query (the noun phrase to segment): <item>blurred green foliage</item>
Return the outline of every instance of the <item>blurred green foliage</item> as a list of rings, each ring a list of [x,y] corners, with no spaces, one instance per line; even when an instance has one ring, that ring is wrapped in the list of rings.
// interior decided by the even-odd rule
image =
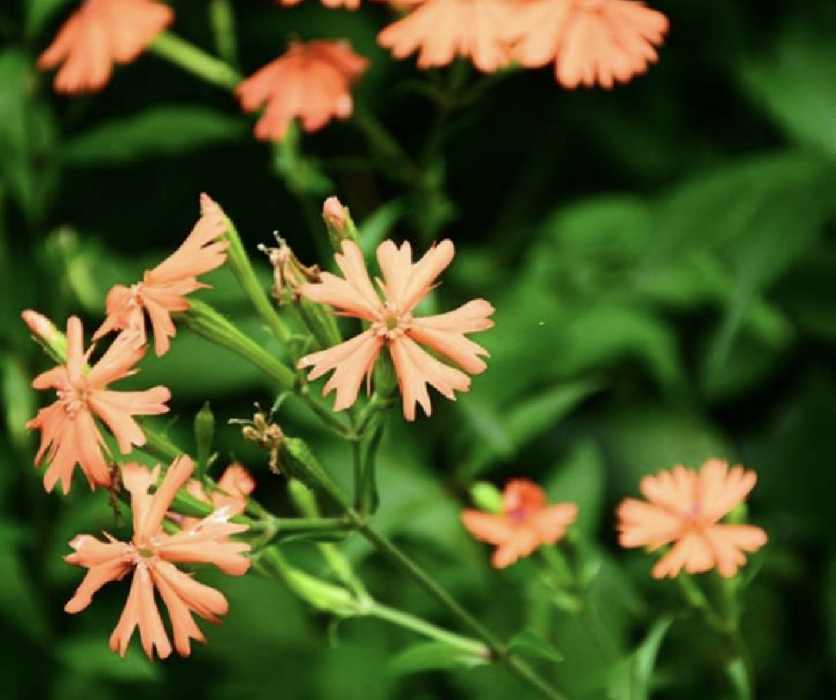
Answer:
[[[836,6],[825,0],[796,3],[659,2],[673,26],[657,67],[616,91],[563,91],[547,70],[483,79],[464,70],[466,87],[480,86],[473,101],[450,113],[440,107],[461,67],[421,74],[411,60],[395,64],[373,41],[390,10],[372,2],[356,13],[328,10],[311,0],[289,10],[266,1],[235,0],[239,68],[247,75],[280,52],[289,37],[345,37],[373,63],[356,92],[357,111],[376,115],[424,173],[416,186],[407,185],[355,119],[272,148],[255,142],[232,97],[149,55],[118,71],[103,93],[71,99],[57,97],[33,64],[73,5],[69,0],[29,0],[0,6],[0,354],[3,431],[0,435],[0,668],[4,698],[247,697],[378,699],[472,698],[505,700],[524,691],[500,669],[457,658],[375,619],[332,620],[303,606],[283,585],[253,575],[238,580],[206,573],[231,599],[231,612],[189,659],[151,663],[134,647],[124,662],[106,648],[126,592],[118,585],[106,587],[82,615],[61,612],[82,572],[61,561],[74,534],[115,529],[106,494],[89,495],[78,482],[69,497],[46,496],[33,466],[34,440],[22,427],[39,402],[27,381],[49,365],[18,320],[21,309],[36,308],[61,324],[71,312],[85,315],[88,333],[97,325],[110,284],[131,281],[177,246],[198,216],[198,193],[208,191],[232,217],[251,253],[278,229],[306,263],[315,261],[313,220],[323,194],[336,193],[352,209],[367,251],[383,237],[411,238],[419,250],[441,235],[453,238],[460,252],[431,301],[441,309],[478,295],[497,305],[496,328],[482,338],[491,353],[489,369],[456,404],[436,401],[433,418],[406,425],[396,416],[380,450],[378,529],[397,539],[452,592],[576,698],[743,698],[749,692],[727,644],[684,607],[675,584],[650,579],[651,557],[615,547],[613,508],[650,471],[721,455],[759,472],[749,511],[771,540],[745,571],[743,634],[749,640],[760,698],[826,698],[836,689],[836,555],[828,528],[836,484],[836,178]],[[609,652],[577,615],[574,601],[548,588],[530,559],[500,573],[490,570],[487,550],[466,536],[457,518],[475,479],[499,484],[515,475],[536,479],[555,500],[575,500],[581,508],[574,545]],[[269,408],[276,388],[233,355],[181,330],[165,359],[146,358],[136,386],[165,383],[175,395],[169,433],[194,450],[191,421],[207,399],[215,415],[216,472],[235,457],[255,471],[260,499],[289,515],[281,481],[267,471],[267,455],[242,439],[227,419],[251,416],[254,399]],[[452,621],[354,536],[340,545],[377,599],[449,626]],[[205,296],[268,349],[278,353],[227,270],[219,270]],[[307,413],[288,404],[280,417],[289,432],[308,436],[337,480],[350,480],[346,447],[321,434]],[[177,0],[175,33],[214,51],[207,2]],[[328,571],[298,542],[283,548],[324,577]]]

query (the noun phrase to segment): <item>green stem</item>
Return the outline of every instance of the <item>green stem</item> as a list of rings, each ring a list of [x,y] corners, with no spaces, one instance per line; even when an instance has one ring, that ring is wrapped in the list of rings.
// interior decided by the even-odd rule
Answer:
[[[402,571],[445,607],[466,627],[486,643],[493,658],[505,664],[514,674],[539,691],[542,696],[554,700],[567,700],[566,696],[555,689],[543,679],[524,661],[510,653],[505,645],[489,630],[468,612],[453,598],[429,575],[389,540],[368,526],[357,512],[350,510],[346,514],[356,525],[360,533],[373,544],[376,548]]]
[[[215,39],[215,44],[218,52],[222,59],[228,63],[233,65],[237,63],[237,51],[235,33],[235,19],[230,0],[211,0],[209,7],[210,17]]]
[[[447,631],[423,619],[402,611],[374,602],[368,614],[435,640],[442,642],[472,655],[486,659],[490,657],[490,649],[476,640]]]
[[[395,177],[408,184],[413,184],[420,181],[422,177],[421,172],[407,153],[400,144],[371,113],[361,106],[356,105],[352,117],[353,123],[364,133],[373,151],[377,153],[387,167],[388,172]]]
[[[150,45],[149,50],[156,54],[177,65],[186,71],[209,83],[225,89],[234,89],[241,80],[241,76],[228,64],[212,56],[177,36],[167,32],[163,32]]]
[[[233,324],[207,304],[199,300],[192,300],[190,304],[190,308],[178,316],[192,331],[214,343],[231,350],[250,362],[286,388],[292,389],[296,387],[296,374],[274,357],[261,346],[239,331]]]
[[[262,319],[276,338],[288,351],[292,353],[291,333],[285,326],[256,276],[249,257],[238,233],[232,222],[227,219],[229,227],[226,236],[230,243],[228,251],[228,261],[239,284]]]

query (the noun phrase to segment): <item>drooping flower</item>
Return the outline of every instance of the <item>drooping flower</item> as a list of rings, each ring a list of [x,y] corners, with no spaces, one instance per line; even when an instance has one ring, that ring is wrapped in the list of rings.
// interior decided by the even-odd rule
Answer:
[[[541,67],[553,61],[558,82],[566,88],[574,88],[580,85],[592,87],[597,84],[609,89],[617,82],[623,83],[646,71],[649,64],[658,61],[656,47],[661,45],[668,28],[668,21],[665,15],[634,0],[521,0],[505,30],[505,37],[515,42],[513,58],[525,67]]]
[[[628,498],[623,501],[617,511],[620,544],[625,547],[647,547],[650,552],[673,542],[672,548],[654,566],[653,577],[677,576],[683,568],[689,573],[700,573],[716,568],[722,577],[732,577],[746,561],[745,552],[754,552],[767,542],[767,535],[761,528],[750,525],[724,524],[719,521],[745,499],[756,483],[756,474],[737,465],[730,470],[726,461],[713,459],[704,463],[698,474],[680,465],[669,471],[663,470],[658,475],[643,477],[639,488],[649,502]]]
[[[304,284],[299,290],[302,295],[314,301],[335,307],[341,314],[358,318],[370,324],[369,328],[357,336],[336,346],[301,358],[298,364],[299,368],[312,367],[308,379],[313,380],[334,369],[334,373],[323,389],[324,396],[336,389],[335,411],[346,409],[354,403],[364,376],[368,381],[382,347],[388,347],[401,390],[404,414],[407,420],[414,421],[416,404],[420,404],[426,414],[432,414],[427,385],[431,385],[446,397],[455,401],[454,391],[468,391],[471,379],[464,373],[479,374],[487,368],[480,356],[489,355],[485,349],[464,336],[469,333],[486,330],[494,325],[489,317],[495,309],[484,299],[473,300],[453,311],[429,317],[412,316],[415,308],[431,289],[437,277],[451,262],[455,251],[451,241],[445,240],[433,247],[417,262],[413,264],[411,245],[405,242],[399,248],[391,241],[385,241],[377,248],[377,257],[384,280],[378,281],[385,299],[380,298],[371,281],[359,247],[353,241],[342,242],[342,253],[334,256],[345,279],[326,272],[321,273],[320,282]],[[441,362],[423,349],[420,343],[457,364],[463,371]]]
[[[147,45],[173,21],[174,13],[168,6],[152,0],[85,0],[63,26],[53,42],[39,58],[38,65],[42,70],[53,68],[63,63],[55,79],[55,90],[64,93],[77,93],[100,90],[108,81],[114,65],[131,63]]]
[[[154,333],[155,351],[158,356],[165,354],[170,346],[170,339],[177,333],[170,313],[187,310],[190,306],[185,296],[196,290],[210,286],[198,281],[197,277],[222,265],[226,259],[226,250],[230,242],[217,239],[227,231],[227,219],[220,207],[204,193],[201,197],[201,217],[184,242],[173,254],[153,269],[145,272],[142,281],[131,286],[117,285],[111,288],[106,299],[107,318],[92,337],[97,339],[114,330],[136,329],[145,343],[145,313],[147,313]]]
[[[516,562],[519,558],[528,556],[543,544],[552,545],[563,537],[566,529],[576,519],[578,508],[574,503],[547,505],[545,491],[535,483],[527,479],[513,479],[507,484],[503,493],[501,513],[496,514],[475,510],[465,510],[461,515],[462,522],[468,531],[476,538],[496,546],[491,562],[495,568],[504,568]]]
[[[217,488],[208,496],[203,486],[197,479],[190,479],[185,487],[186,492],[197,499],[210,504],[216,509],[225,508],[227,513],[231,516],[243,513],[247,503],[247,496],[255,489],[255,481],[251,473],[242,465],[238,463],[228,465],[217,484]],[[183,530],[189,530],[198,523],[199,519],[186,516],[179,516],[175,518]]]
[[[145,350],[136,333],[128,331],[120,334],[100,359],[89,370],[84,366],[93,350],[93,345],[85,352],[83,346],[83,329],[80,319],[71,316],[67,325],[67,361],[33,379],[32,386],[38,390],[55,389],[59,399],[50,406],[41,409],[35,417],[27,423],[27,429],[41,429],[41,443],[35,461],[38,466],[45,454],[49,464],[44,480],[45,489],[50,493],[59,479],[65,494],[69,492],[75,464],[79,465],[92,488],[111,485],[111,477],[103,450],[104,442],[95,419],[99,418],[112,432],[122,453],[127,455],[134,446],[145,445],[146,437],[132,416],[162,414],[169,410],[165,403],[170,397],[170,391],[161,385],[144,391],[113,391],[106,388],[112,383],[137,372],[133,367],[144,355]]]
[[[509,63],[509,45],[504,35],[507,23],[518,9],[515,3],[508,0],[420,0],[409,3],[412,7],[409,14],[382,30],[377,39],[382,46],[391,50],[396,59],[402,59],[419,49],[417,65],[421,68],[441,67],[450,64],[456,56],[469,57],[478,69],[485,72],[493,72]]]
[[[173,651],[155,601],[155,588],[168,609],[176,651],[183,656],[190,655],[190,640],[206,641],[192,616],[192,612],[215,624],[228,610],[227,600],[220,592],[199,582],[176,567],[175,563],[205,563],[214,565],[227,574],[239,576],[247,572],[250,562],[244,553],[251,548],[246,543],[230,540],[229,536],[246,531],[247,525],[228,523],[229,513],[224,509],[218,510],[189,529],[173,535],[163,533],[162,522],[176,493],[190,477],[193,467],[191,459],[183,455],[172,464],[154,495],[148,492],[159,476],[160,465],[151,470],[132,462],[123,466],[123,484],[130,494],[133,517],[133,537],[130,543],[120,542],[105,532],[106,542],[86,534],[78,536],[69,543],[74,552],[66,557],[67,562],[88,568],[86,576],[65,608],[67,613],[77,613],[90,605],[94,594],[104,585],[133,573],[130,590],[125,607],[110,640],[110,647],[124,657],[132,634],[138,626],[143,649],[150,659],[155,651],[160,658],[166,657]]]
[[[255,128],[256,138],[264,140],[282,140],[291,121],[298,118],[304,130],[310,132],[321,129],[333,118],[346,119],[352,114],[353,104],[350,89],[368,67],[368,60],[353,52],[346,41],[293,42],[284,54],[262,68],[239,85],[235,90],[244,112],[255,112],[264,106],[264,111]]]

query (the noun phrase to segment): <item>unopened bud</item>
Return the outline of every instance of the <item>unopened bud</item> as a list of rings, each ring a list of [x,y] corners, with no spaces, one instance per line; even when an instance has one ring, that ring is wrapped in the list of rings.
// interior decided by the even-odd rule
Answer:
[[[210,463],[211,449],[214,437],[215,420],[208,401],[204,405],[197,414],[194,421],[194,431],[197,448],[198,466],[198,477],[202,478],[206,471]]]
[[[474,483],[470,490],[470,496],[475,506],[479,509],[490,513],[497,514],[501,513],[503,508],[503,500],[502,493],[492,484],[482,481]]]
[[[330,241],[335,250],[340,251],[344,240],[349,240],[359,244],[356,227],[350,215],[349,209],[342,204],[337,197],[331,196],[324,202],[322,215],[328,231]]]
[[[22,319],[29,329],[34,339],[45,348],[47,352],[60,362],[64,363],[66,356],[66,338],[47,317],[31,309],[23,310],[21,315]]]

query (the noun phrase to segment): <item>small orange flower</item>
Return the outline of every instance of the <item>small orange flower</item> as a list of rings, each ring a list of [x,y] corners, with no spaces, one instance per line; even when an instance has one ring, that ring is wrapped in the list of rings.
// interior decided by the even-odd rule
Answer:
[[[556,78],[565,88],[574,88],[581,84],[591,88],[596,84],[609,89],[617,82],[625,83],[634,76],[645,72],[649,64],[658,61],[655,46],[661,45],[668,28],[668,20],[663,14],[633,0],[526,0],[519,3],[519,8],[506,29],[505,36],[515,41],[513,56],[524,67],[541,67],[554,60]]]
[[[369,382],[376,359],[384,346],[388,347],[402,393],[404,415],[409,422],[415,419],[415,405],[420,404],[427,416],[432,413],[427,387],[429,383],[450,400],[455,400],[454,390],[468,391],[471,379],[464,372],[441,362],[420,347],[419,342],[454,362],[467,372],[478,375],[487,368],[481,357],[488,354],[485,349],[468,339],[464,334],[486,330],[494,325],[489,317],[495,309],[486,301],[478,298],[448,313],[423,318],[412,316],[415,308],[431,289],[438,275],[449,265],[454,255],[454,247],[451,241],[445,240],[433,247],[417,262],[413,264],[411,245],[405,242],[399,249],[392,241],[386,241],[377,248],[377,257],[384,281],[377,280],[385,296],[382,301],[372,284],[359,246],[346,239],[342,244],[342,253],[334,256],[345,279],[326,272],[321,273],[320,282],[303,284],[298,292],[313,301],[333,306],[343,315],[360,318],[371,326],[359,335],[332,348],[305,356],[299,360],[298,368],[313,367],[308,379],[313,380],[334,369],[334,374],[324,387],[324,396],[336,389],[337,395],[334,410],[340,411],[353,405],[364,377]]]
[[[729,470],[727,462],[715,459],[705,462],[699,473],[680,466],[642,479],[640,489],[650,503],[630,498],[624,500],[617,510],[620,545],[628,548],[644,546],[651,551],[673,542],[673,548],[654,565],[653,577],[676,577],[683,567],[689,573],[701,573],[716,567],[722,576],[731,578],[746,561],[744,552],[754,552],[767,542],[767,535],[762,529],[754,526],[723,524],[718,522],[745,499],[756,483],[756,474],[738,465]]]
[[[314,41],[307,43],[293,42],[284,54],[262,68],[239,85],[235,90],[244,112],[253,112],[265,106],[264,113],[256,124],[255,136],[263,140],[282,140],[292,119],[299,118],[304,130],[310,132],[321,129],[333,118],[346,119],[352,114],[353,104],[350,89],[368,67],[368,60],[353,52],[346,41]]]
[[[509,47],[503,36],[507,23],[518,9],[510,0],[421,0],[409,3],[413,8],[408,15],[385,28],[378,36],[378,41],[382,46],[391,50],[395,58],[401,59],[420,49],[417,65],[421,68],[439,67],[450,64],[456,56],[469,57],[477,68],[485,72],[493,72],[509,63]]]
[[[69,492],[75,464],[79,464],[91,487],[111,485],[111,478],[103,450],[104,442],[94,417],[101,419],[114,435],[123,454],[128,454],[134,446],[144,445],[147,439],[132,416],[161,414],[169,411],[165,403],[171,398],[168,388],[158,386],[148,390],[124,392],[106,390],[109,384],[136,373],[132,367],[143,357],[145,350],[135,333],[127,332],[120,334],[94,366],[88,370],[85,365],[94,347],[85,352],[83,348],[83,329],[78,317],[70,317],[67,326],[67,362],[43,373],[33,380],[32,387],[41,390],[53,388],[57,391],[58,401],[40,411],[25,427],[41,430],[41,444],[34,462],[39,465],[45,453],[50,463],[43,482],[49,493],[60,478],[64,494]]]
[[[191,459],[183,455],[172,464],[153,496],[148,492],[159,476],[159,464],[152,471],[135,463],[127,463],[122,469],[124,487],[130,492],[134,534],[131,543],[122,543],[105,532],[106,542],[89,535],[78,535],[69,545],[76,551],[65,558],[67,562],[88,568],[86,576],[65,608],[67,613],[77,613],[90,605],[94,594],[106,583],[120,580],[133,571],[131,587],[124,610],[110,639],[110,647],[124,658],[131,636],[138,625],[143,648],[150,659],[155,649],[160,659],[170,655],[172,648],[161,619],[154,597],[154,588],[158,591],[169,612],[176,651],[183,656],[190,655],[190,639],[206,642],[192,616],[192,612],[211,622],[219,622],[218,616],[227,613],[229,603],[220,592],[202,584],[175,567],[174,563],[209,563],[231,575],[244,575],[250,563],[244,553],[250,549],[248,544],[230,540],[228,536],[246,531],[247,525],[228,523],[229,514],[221,510],[198,522],[194,527],[174,535],[162,532],[163,519],[176,493],[190,477],[193,467]]]
[[[151,0],[86,0],[66,22],[53,42],[39,58],[38,65],[42,70],[53,68],[64,62],[55,79],[55,88],[58,92],[73,93],[99,90],[108,82],[114,63],[125,64],[132,62],[138,56],[157,34],[161,33],[173,20],[173,11],[167,6]]]
[[[106,302],[107,318],[93,336],[94,340],[112,331],[131,328],[139,331],[141,342],[145,343],[145,330],[144,311],[148,314],[154,332],[155,350],[158,356],[165,354],[170,346],[169,338],[174,337],[176,330],[171,318],[171,312],[186,311],[190,304],[184,297],[193,291],[210,286],[197,281],[197,277],[222,265],[225,261],[228,241],[217,239],[227,231],[227,219],[220,207],[204,193],[201,197],[202,216],[182,245],[168,258],[153,269],[145,272],[143,281],[132,286],[116,285],[108,293]]]
[[[516,562],[519,558],[528,556],[543,544],[553,545],[564,536],[566,528],[575,520],[578,510],[576,504],[569,503],[546,506],[546,492],[535,483],[526,479],[513,479],[506,485],[503,495],[501,514],[493,514],[475,510],[466,510],[460,515],[464,526],[475,538],[497,546],[492,558],[492,565],[496,568],[504,568]]]
[[[242,465],[237,462],[228,466],[217,483],[218,489],[213,491],[208,497],[203,486],[197,479],[190,479],[185,488],[187,493],[199,500],[210,504],[216,509],[225,508],[230,517],[244,512],[247,502],[247,496],[255,489],[255,481],[251,473]],[[198,523],[198,519],[185,516],[176,516],[175,519],[185,531],[190,529]]]

